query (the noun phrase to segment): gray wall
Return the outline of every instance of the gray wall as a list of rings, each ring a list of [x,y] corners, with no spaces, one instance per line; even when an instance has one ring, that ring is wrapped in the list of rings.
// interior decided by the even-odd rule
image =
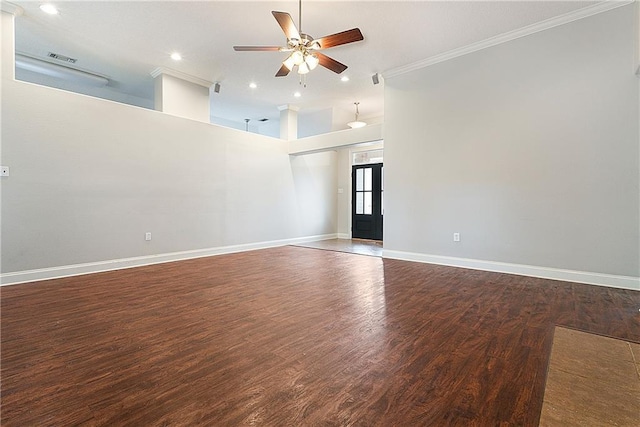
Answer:
[[[635,55],[634,5],[630,5],[385,80],[385,250],[511,263],[637,277],[639,268],[639,79],[634,75]],[[461,242],[453,243],[453,232],[461,233]]]
[[[2,164],[11,166],[11,176],[2,179],[2,273],[83,263],[336,233],[336,153],[324,153],[290,158],[286,141],[198,122],[144,109],[25,83],[3,80],[2,85]],[[146,231],[152,232],[152,242],[143,240]]]

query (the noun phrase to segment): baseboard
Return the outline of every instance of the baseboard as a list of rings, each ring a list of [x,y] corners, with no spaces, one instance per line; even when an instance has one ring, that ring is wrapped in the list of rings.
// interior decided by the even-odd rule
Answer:
[[[351,239],[351,237],[350,233],[338,233],[337,236],[338,239]]]
[[[612,275],[588,272],[515,264],[442,256],[383,249],[383,258],[395,259],[409,261],[458,267],[479,270],[511,274],[578,283],[636,290],[640,290],[640,278],[636,277]]]
[[[261,242],[195,250],[193,250],[144,256],[87,263],[31,270],[0,274],[0,286],[13,285],[27,282],[31,282],[102,272],[182,260],[213,256],[262,249],[302,243],[313,241],[333,239],[337,238],[337,234],[328,234]]]

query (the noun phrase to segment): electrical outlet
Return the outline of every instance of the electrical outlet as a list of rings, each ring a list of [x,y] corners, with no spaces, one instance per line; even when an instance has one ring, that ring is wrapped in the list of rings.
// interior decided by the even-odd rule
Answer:
[[[147,241],[151,241],[152,239],[152,237],[151,232],[146,232],[145,235],[145,240]]]
[[[7,166],[0,166],[0,176],[10,176],[10,168]]]
[[[460,233],[453,233],[453,241],[456,242],[460,242]]]

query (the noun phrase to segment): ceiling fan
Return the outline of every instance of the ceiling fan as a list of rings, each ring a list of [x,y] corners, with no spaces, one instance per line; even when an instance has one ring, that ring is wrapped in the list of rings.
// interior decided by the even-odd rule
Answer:
[[[321,50],[354,42],[365,40],[359,28],[355,28],[338,33],[314,39],[309,35],[301,32],[302,28],[301,22],[301,0],[299,0],[299,30],[290,15],[285,12],[271,11],[287,38],[287,46],[234,46],[234,51],[268,51],[291,52],[275,75],[277,77],[287,76],[296,65],[298,74],[306,74],[320,65],[334,72],[339,74],[346,70],[347,66],[320,52]]]

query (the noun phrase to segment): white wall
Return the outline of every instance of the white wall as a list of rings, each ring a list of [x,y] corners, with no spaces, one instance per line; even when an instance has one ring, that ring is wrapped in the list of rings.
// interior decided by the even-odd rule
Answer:
[[[177,116],[196,120],[207,123],[210,123],[210,103],[209,88],[177,77],[169,74],[161,73],[155,77],[155,91],[154,106],[156,110]]]
[[[640,276],[638,78],[633,74],[635,53],[634,6],[630,5],[385,80],[385,253],[405,254],[470,259],[634,277]],[[454,244],[451,235],[459,231],[463,241]]]
[[[338,235],[342,238],[351,237],[351,174],[352,164],[350,148],[345,148],[337,151],[338,164],[337,165],[338,169],[337,196],[337,229]]]
[[[286,141],[198,122],[157,112],[26,83],[2,80],[2,164],[11,166],[11,176],[2,180],[2,273],[177,252],[336,233],[335,153],[323,153],[290,159]],[[152,242],[144,241],[144,232],[152,232]]]
[[[3,2],[0,6],[1,7],[0,14],[0,45],[1,49],[0,72],[2,78],[9,79],[15,79],[15,67],[13,59],[15,56],[15,45],[14,22],[14,13],[21,13],[20,9],[5,11],[5,8],[10,9],[15,9],[14,5]],[[10,58],[9,62],[5,58]]]
[[[291,157],[291,167],[293,172],[296,200],[297,205],[292,207],[292,211],[297,213],[296,220],[300,222],[300,226],[306,229],[317,230],[324,230],[323,233],[335,234],[337,229],[337,154],[331,151],[307,155]],[[328,202],[319,207],[318,198]]]

